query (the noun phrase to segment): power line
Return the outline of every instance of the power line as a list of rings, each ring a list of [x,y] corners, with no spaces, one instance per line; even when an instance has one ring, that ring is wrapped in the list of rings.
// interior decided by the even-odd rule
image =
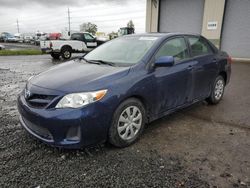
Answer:
[[[67,15],[68,20],[67,22],[71,21],[72,17],[75,21],[75,19],[85,19],[92,18],[90,19],[102,17],[112,17],[111,20],[115,14],[116,18],[117,17],[125,15],[128,15],[128,13],[136,13],[141,12],[139,13],[143,13],[146,11],[139,11],[135,12],[134,10],[132,11],[119,12],[117,15],[117,13],[113,13],[94,15],[89,15],[89,13],[86,17],[86,15],[80,16],[70,16],[72,15],[72,11],[68,11],[70,10],[68,8]],[[58,22],[62,21],[63,18],[53,17],[49,16],[51,17],[48,19],[47,15],[43,15],[45,16],[39,16],[39,23],[48,23],[48,21],[53,21]],[[21,19],[21,22],[30,23],[30,24],[35,23],[36,25],[38,18],[35,17],[33,15],[32,18],[28,19]],[[1,25],[2,27],[4,26],[8,26],[6,23],[5,25]],[[126,18],[120,18],[121,20]],[[131,14],[129,14],[130,16],[131,18]],[[142,15],[139,17],[143,16],[145,15]],[[137,18],[133,18],[131,19],[135,19]],[[32,20],[32,21],[28,21],[28,20]],[[36,20],[33,21],[33,19],[34,19]]]
[[[140,20],[146,17],[142,15],[134,17],[132,16],[131,18],[131,14],[140,12],[142,13],[145,11],[138,11],[136,12],[135,10],[131,11],[131,10],[123,12],[116,13],[108,13],[100,15],[91,15],[87,14],[87,16],[79,16],[71,17],[72,12],[68,7],[67,12],[67,21],[65,21],[65,16],[64,18],[52,17],[49,19],[45,18],[47,17],[46,15],[38,22],[34,20],[34,21],[26,21],[22,19],[23,20],[23,24],[24,30],[36,28],[36,31],[39,27],[41,31],[42,30],[47,27],[50,31],[52,27],[62,27],[66,28],[67,23],[68,21],[68,31],[70,32],[72,28],[76,28],[76,25],[80,25],[83,22],[96,22],[102,25],[101,28],[104,29],[113,28],[115,27],[113,22],[127,20],[127,19]],[[20,30],[20,24],[18,18],[16,21],[16,26],[19,34]],[[14,25],[10,26],[0,25],[1,30],[5,28],[13,28]],[[110,22],[114,25],[111,26],[104,23],[107,23]],[[116,18],[112,17],[116,14]],[[73,22],[72,23],[72,19],[73,17]],[[31,18],[34,19],[34,17]]]
[[[49,11],[49,13],[44,13],[44,15],[31,15],[28,17],[19,17],[19,20],[26,21],[35,20],[35,21],[39,19],[59,19],[54,17],[57,16],[55,15],[61,16],[62,12],[57,12],[57,15],[54,11]],[[145,10],[141,9],[135,9],[123,12],[124,9],[122,8],[114,9],[116,8],[109,8],[107,9],[102,9],[102,11],[113,11],[111,10],[119,11],[120,15],[122,13],[129,13],[134,12],[136,13],[141,12],[145,12]],[[89,9],[83,8],[82,8],[75,10],[70,9],[70,14],[72,15],[77,12],[81,12],[88,13],[88,15],[90,15],[90,17],[94,17],[97,15],[91,15],[88,12],[94,13],[93,12],[93,10],[97,8],[95,7],[91,8],[87,8]],[[113,16],[114,14],[117,15],[117,12],[113,12],[106,15],[105,14],[99,15],[102,16],[109,16],[107,15]],[[4,19],[7,20],[11,21],[14,19],[8,18],[10,19],[6,18]],[[99,16],[98,14],[97,16]]]
[[[92,12],[96,10],[98,8],[95,6],[94,7],[88,8],[79,8],[74,10],[74,9],[72,10],[71,8],[71,12],[73,13],[78,12],[84,12],[82,11],[87,12]],[[102,11],[107,11],[109,12],[115,10],[115,11],[119,11],[119,12],[125,9],[124,8],[124,7],[119,8],[115,7],[109,8],[105,8],[97,7],[100,8],[101,8]],[[143,10],[141,9],[137,9],[139,8],[131,10],[129,11],[134,11],[134,12]]]
[[[81,16],[74,16],[71,18],[81,18],[86,17],[84,18],[89,17],[93,18],[94,16],[94,18],[99,17],[113,16],[112,17],[115,15],[115,16],[128,15],[128,13],[133,13],[131,14],[136,13],[143,13],[146,11],[136,11],[138,12],[131,11],[127,11],[125,12],[120,12],[119,14],[117,13],[101,14],[98,15],[94,14],[96,15],[92,15],[84,16],[85,15]]]

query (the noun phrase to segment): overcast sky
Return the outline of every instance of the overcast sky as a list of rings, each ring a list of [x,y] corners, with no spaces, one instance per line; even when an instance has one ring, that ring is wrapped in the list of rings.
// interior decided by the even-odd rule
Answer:
[[[46,32],[60,32],[68,28],[68,24],[67,9],[70,8],[71,25],[71,29],[77,31],[79,30],[79,24],[86,22],[90,22],[95,23],[98,27],[98,31],[107,33],[112,31],[116,31],[121,27],[126,26],[127,22],[132,19],[135,25],[135,29],[136,33],[145,32],[146,2],[146,0],[0,0],[0,32],[4,32],[17,33],[17,25],[16,20],[18,19],[21,33],[41,31]]]

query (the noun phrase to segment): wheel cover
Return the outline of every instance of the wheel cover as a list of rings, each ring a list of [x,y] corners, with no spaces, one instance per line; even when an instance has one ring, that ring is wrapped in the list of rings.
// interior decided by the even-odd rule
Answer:
[[[119,118],[117,128],[118,133],[121,139],[125,140],[129,140],[134,138],[137,135],[141,128],[142,122],[142,114],[139,108],[135,106],[129,106],[122,112]]]
[[[64,57],[69,58],[70,56],[70,52],[69,51],[65,51],[64,53]]]
[[[217,81],[215,85],[214,94],[216,100],[220,100],[223,94],[224,88],[224,84],[223,79],[222,81],[221,79]]]

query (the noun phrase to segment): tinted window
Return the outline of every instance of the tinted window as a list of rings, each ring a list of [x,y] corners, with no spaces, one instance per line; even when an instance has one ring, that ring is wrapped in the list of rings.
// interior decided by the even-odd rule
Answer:
[[[177,38],[169,40],[163,45],[157,53],[155,57],[156,59],[162,56],[173,56],[175,60],[177,62],[182,60],[188,58],[188,53],[187,46],[184,39],[184,38],[179,37],[181,38]]]
[[[83,40],[83,36],[80,34],[72,34],[71,36],[71,40],[78,40],[82,41]]]
[[[210,48],[207,43],[200,38],[196,37],[188,37],[189,43],[190,43],[191,51],[192,55],[195,56],[203,55],[208,54],[212,52]]]

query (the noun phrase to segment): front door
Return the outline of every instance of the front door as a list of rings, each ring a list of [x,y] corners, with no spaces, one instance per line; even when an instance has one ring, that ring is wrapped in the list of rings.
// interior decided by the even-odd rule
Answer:
[[[183,37],[173,38],[168,40],[162,45],[158,51],[155,56],[155,60],[162,56],[173,56],[175,60],[175,64],[170,67],[156,67],[154,72],[154,76],[155,82],[157,88],[156,92],[157,102],[156,112],[161,113],[165,111],[169,110],[182,105],[190,101],[190,96],[192,89],[192,69],[195,63],[190,58],[186,41]]]
[[[87,33],[84,33],[84,40],[86,44],[87,48],[93,48],[97,47],[97,43],[95,38],[91,35]]]

